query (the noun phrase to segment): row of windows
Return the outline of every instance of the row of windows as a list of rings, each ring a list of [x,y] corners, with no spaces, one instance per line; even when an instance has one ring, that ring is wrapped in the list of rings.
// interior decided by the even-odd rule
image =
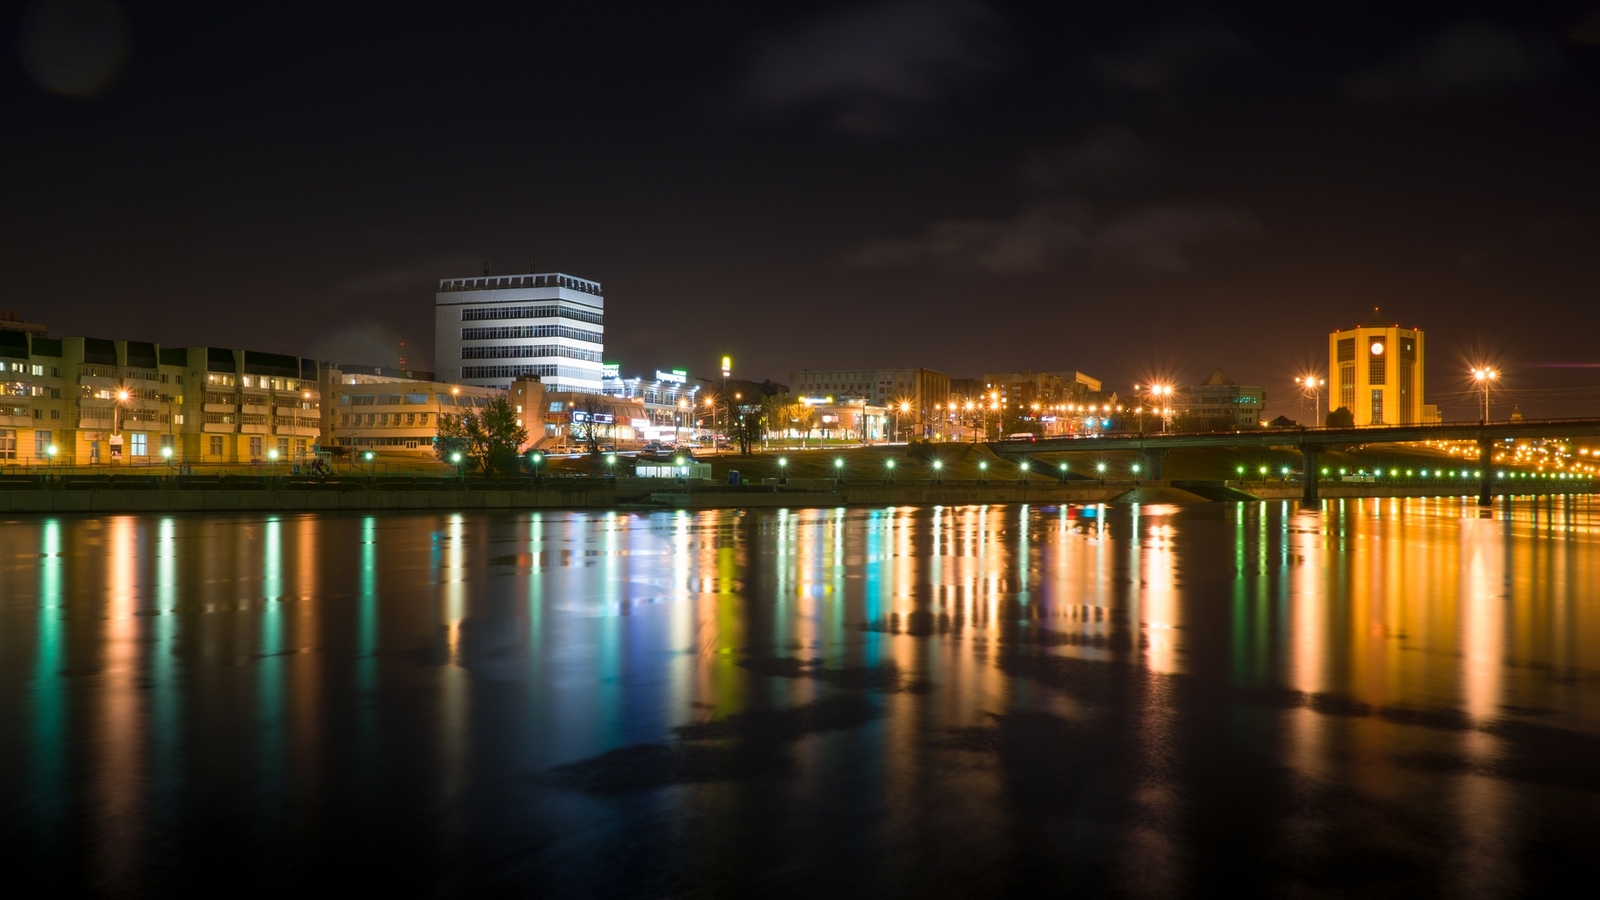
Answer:
[[[461,379],[515,378],[563,376],[577,378],[585,378],[592,377],[592,373],[573,368],[549,364],[539,365],[514,365],[462,366],[461,371]]]
[[[430,413],[375,413],[361,414],[340,414],[340,427],[404,427],[429,426]]]
[[[470,327],[461,329],[461,339],[466,340],[506,339],[527,338],[560,337],[595,343],[603,343],[603,335],[598,332],[561,325],[536,325],[532,326],[504,326]]]
[[[464,308],[461,312],[461,321],[485,321],[533,318],[566,318],[598,325],[603,324],[603,314],[566,305],[551,304],[535,306]]]
[[[377,406],[424,405],[428,403],[429,394],[425,393],[407,393],[403,394],[341,394],[340,405],[349,406]],[[435,396],[441,406],[486,407],[489,398],[478,396],[463,396],[441,393]]]
[[[430,435],[420,437],[371,437],[339,438],[337,442],[339,446],[353,447],[403,446],[409,449],[417,449],[421,446],[432,446],[435,440]]]
[[[600,362],[602,354],[598,351],[588,350],[557,345],[493,345],[489,346],[463,347],[461,359],[493,359],[564,358],[595,362]]]
[[[442,281],[439,288],[440,293],[465,291],[543,287],[561,287],[576,291],[600,295],[599,285],[564,275],[520,275],[518,276],[488,276],[480,278],[458,279]]]
[[[0,372],[8,372],[18,374],[30,374],[36,376],[45,376],[46,366],[19,362],[10,362],[8,363],[0,363]],[[57,366],[50,366],[49,371],[49,377],[61,378],[61,369]]]
[[[258,436],[250,436],[248,440],[248,455],[255,460],[260,460],[264,455],[263,451],[264,439]],[[221,457],[224,453],[224,437],[215,435],[209,437],[207,455]],[[276,449],[280,458],[287,458],[289,454],[290,438],[277,438]],[[296,457],[304,457],[307,453],[307,439],[295,439],[294,444],[294,452]]]

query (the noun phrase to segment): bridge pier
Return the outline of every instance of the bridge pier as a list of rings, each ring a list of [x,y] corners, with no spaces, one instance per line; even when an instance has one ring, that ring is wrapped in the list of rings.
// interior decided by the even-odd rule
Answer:
[[[1314,506],[1319,504],[1318,488],[1319,486],[1318,449],[1302,446],[1303,466],[1302,482],[1303,486],[1302,506]]]
[[[1492,490],[1493,469],[1492,458],[1493,440],[1481,436],[1478,442],[1480,453],[1481,479],[1478,503],[1479,507],[1488,507],[1493,505]]]
[[[1162,460],[1166,454],[1166,450],[1144,450],[1142,454],[1145,469],[1148,473],[1148,479],[1152,481],[1162,481]]]

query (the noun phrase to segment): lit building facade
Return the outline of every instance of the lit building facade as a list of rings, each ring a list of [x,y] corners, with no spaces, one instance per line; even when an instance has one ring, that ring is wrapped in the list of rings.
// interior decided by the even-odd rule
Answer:
[[[1407,329],[1389,321],[1375,308],[1371,317],[1355,329],[1334,331],[1329,336],[1328,410],[1346,408],[1350,410],[1358,427],[1428,423],[1439,419],[1434,409],[1424,404],[1425,334],[1419,329]]]
[[[600,283],[558,273],[445,279],[440,281],[436,301],[435,362],[438,377],[446,382],[507,390],[518,379],[539,379],[549,390],[601,393],[604,305]]]
[[[148,342],[79,337],[51,338],[19,331],[0,331],[0,465],[220,465],[292,462],[314,453],[320,434],[320,395],[314,361],[296,356],[212,347],[169,348]]]
[[[1262,424],[1266,392],[1264,386],[1239,384],[1218,368],[1203,383],[1179,388],[1172,394],[1171,406],[1182,428],[1199,430],[1216,429],[1254,428]]]
[[[507,398],[505,390],[446,383],[434,380],[434,373],[359,365],[322,365],[320,372],[323,396],[328,398],[322,421],[325,445],[348,455],[371,453],[386,457],[434,459],[434,445],[441,417],[480,413],[494,397]]]
[[[881,368],[860,370],[806,370],[790,372],[790,391],[801,397],[816,399],[852,394],[866,399],[869,404],[884,408],[908,404],[911,410],[930,410],[949,401],[950,379],[945,373],[923,368]]]

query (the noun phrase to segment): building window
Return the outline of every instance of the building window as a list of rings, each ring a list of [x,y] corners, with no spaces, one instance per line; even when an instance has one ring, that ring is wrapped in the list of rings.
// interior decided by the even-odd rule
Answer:
[[[17,432],[13,430],[0,430],[0,459],[7,460],[15,460],[17,456]]]
[[[260,459],[262,455],[262,438],[258,436],[252,436],[249,440],[249,451],[251,459]]]
[[[1384,424],[1384,397],[1385,391],[1381,389],[1373,389],[1371,392],[1371,413],[1370,424],[1377,425]]]
[[[289,452],[289,438],[279,438],[277,442],[278,444],[278,453],[280,457],[287,457]]]
[[[147,435],[143,433],[134,433],[130,435],[131,455],[135,457],[144,457],[148,455]]]
[[[223,453],[223,438],[220,436],[211,436],[209,439],[209,455],[216,456],[221,456]]]
[[[38,459],[45,459],[49,458],[49,448],[51,444],[52,433],[48,431],[35,430],[35,457]]]
[[[1402,359],[1399,368],[1398,400],[1400,407],[1398,414],[1398,421],[1402,424],[1411,424],[1411,388],[1414,375],[1414,363]]]
[[[174,448],[174,436],[170,434],[160,435],[160,445],[163,451],[172,451]]]
[[[50,418],[53,420],[59,420],[61,417],[61,411],[57,409],[52,409],[50,412]]]
[[[1374,338],[1371,342],[1369,349],[1369,374],[1368,381],[1369,385],[1386,385],[1386,363],[1385,344],[1382,338]]]

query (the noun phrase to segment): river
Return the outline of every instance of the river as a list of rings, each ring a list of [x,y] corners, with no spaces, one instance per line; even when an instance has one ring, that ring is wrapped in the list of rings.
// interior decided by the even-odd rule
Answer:
[[[1316,513],[1286,502],[1136,507],[1015,505],[750,511],[166,515],[12,517],[0,525],[0,854],[11,880],[112,896],[341,890],[409,896],[961,896],[1394,893],[1485,897],[1555,890],[1600,869],[1600,506],[1587,497],[1551,497],[1478,509],[1471,498],[1330,500]]]

